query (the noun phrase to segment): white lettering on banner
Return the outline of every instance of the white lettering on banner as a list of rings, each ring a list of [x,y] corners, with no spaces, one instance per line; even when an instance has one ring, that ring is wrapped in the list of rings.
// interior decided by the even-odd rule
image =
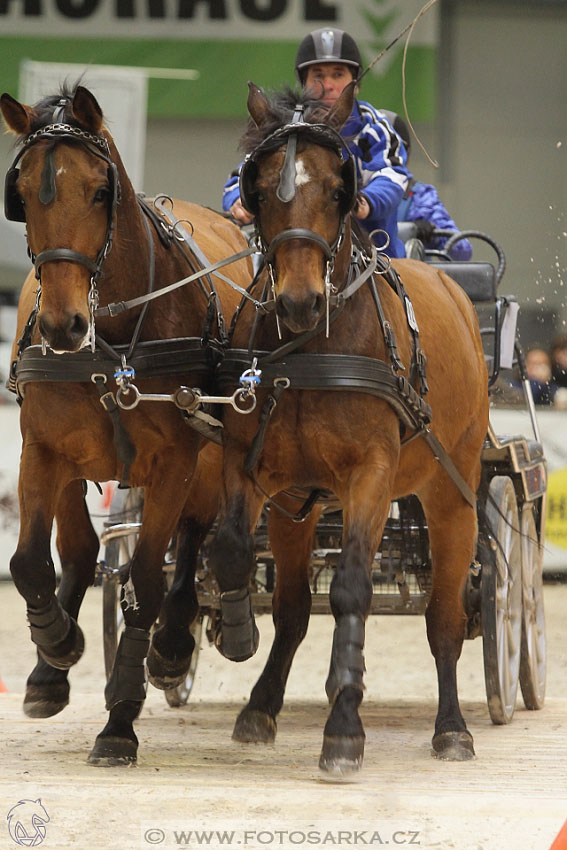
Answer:
[[[106,37],[240,40],[262,38],[269,40],[301,39],[309,30],[328,25],[344,28],[363,43],[370,43],[377,37],[368,26],[368,16],[379,18],[387,26],[381,38],[388,39],[404,27],[423,5],[422,0],[383,0],[378,11],[375,0],[0,0],[0,31],[2,35],[77,37],[91,38]],[[435,44],[437,12],[435,7],[421,21],[412,38],[412,44]]]

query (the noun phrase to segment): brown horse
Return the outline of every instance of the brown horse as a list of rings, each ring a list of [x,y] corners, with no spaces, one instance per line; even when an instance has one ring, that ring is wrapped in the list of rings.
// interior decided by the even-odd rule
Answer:
[[[220,384],[228,390],[245,363],[257,356],[258,404],[255,413],[243,418],[228,410],[224,419],[224,509],[210,556],[222,592],[246,588],[253,565],[251,534],[265,498],[294,486],[329,490],[339,498],[343,513],[343,548],[329,594],[336,625],[326,690],[332,706],[325,728],[320,768],[331,775],[358,771],[363,758],[364,732],[358,711],[363,691],[364,623],[370,609],[372,590],[370,570],[393,499],[417,493],[427,517],[433,566],[432,590],[426,616],[428,638],[437,669],[440,696],[432,752],[443,759],[468,759],[474,755],[473,742],[459,708],[455,673],[466,626],[461,593],[475,549],[477,526],[474,494],[479,484],[481,450],[488,423],[487,374],[475,310],[462,289],[444,273],[412,260],[393,261],[395,273],[370,274],[377,259],[370,246],[355,243],[349,212],[357,198],[352,161],[344,158],[338,131],[353,110],[353,89],[349,86],[327,114],[306,102],[298,109],[289,93],[269,99],[251,83],[247,108],[254,123],[242,144],[250,152],[241,172],[241,199],[256,216],[256,225],[267,268],[252,294],[265,297],[268,315],[261,318],[246,303],[238,316],[229,352],[220,368]],[[244,741],[272,740],[292,657],[309,616],[309,590],[306,572],[292,574],[284,569],[276,577],[290,608],[277,611],[275,645],[262,675],[236,723],[234,738]]]
[[[197,466],[204,440],[175,404],[144,402],[126,411],[116,406],[117,381],[134,361],[143,369],[135,384],[140,392],[173,396],[182,384],[207,390],[212,372],[210,339],[220,344],[240,296],[229,284],[208,277],[176,289],[165,296],[115,315],[105,315],[105,305],[129,300],[161,288],[247,248],[239,229],[213,210],[175,200],[169,217],[138,201],[94,96],[81,85],[29,107],[4,94],[0,105],[8,129],[17,134],[21,149],[8,176],[5,201],[8,217],[26,222],[29,248],[35,267],[25,283],[20,306],[19,337],[35,302],[37,307],[24,338],[36,345],[23,351],[17,368],[18,386],[24,394],[21,413],[22,449],[19,486],[21,526],[18,547],[10,563],[14,582],[26,601],[32,639],[37,644],[40,659],[28,682],[26,709],[31,716],[47,716],[61,710],[68,701],[67,669],[80,658],[84,642],[76,620],[85,590],[93,581],[98,545],[81,493],[81,478],[94,481],[119,480],[145,488],[143,524],[125,591],[125,630],[106,692],[109,719],[89,758],[92,764],[117,764],[135,761],[138,743],[132,726],[145,698],[144,660],[149,646],[149,632],[163,602],[162,563],[168,542],[179,523],[185,562],[193,557],[217,510],[221,449],[209,443]],[[155,636],[148,661],[155,679],[165,688],[187,671],[194,643],[187,627],[198,611],[194,583],[189,570],[182,574],[168,603],[171,621],[166,632]],[[55,515],[64,576],[57,595],[49,539]],[[247,286],[251,277],[250,260],[242,258],[230,266],[230,277],[237,286]],[[195,238],[188,246],[175,219],[184,220],[187,233],[193,226]],[[175,367],[168,365],[172,348],[177,359]]]

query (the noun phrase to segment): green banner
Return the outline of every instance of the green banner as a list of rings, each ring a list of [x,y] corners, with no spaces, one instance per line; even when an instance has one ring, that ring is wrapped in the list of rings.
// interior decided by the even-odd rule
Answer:
[[[293,68],[297,42],[207,41],[174,42],[114,39],[101,41],[50,38],[41,40],[29,38],[0,38],[0,76],[2,90],[18,97],[20,61],[28,60],[85,64],[84,82],[88,87],[88,65],[95,64],[172,68],[194,68],[200,72],[197,80],[156,79],[149,77],[148,115],[153,118],[162,117],[228,118],[246,116],[247,81],[252,80],[267,89],[296,84]],[[436,52],[431,47],[423,46],[408,50],[406,70],[406,90],[409,113],[416,122],[433,118],[436,69]],[[398,53],[381,76],[368,73],[362,84],[360,97],[378,106],[396,111],[402,110],[402,54]]]
[[[0,0],[0,88],[18,96],[20,62],[27,60],[83,64],[85,69],[84,82],[88,87],[88,68],[90,64],[132,66],[149,69],[149,117],[238,117],[246,115],[247,80],[252,80],[267,89],[296,84],[293,67],[298,44],[309,31],[328,26],[347,30],[357,42],[367,65],[411,23],[423,7],[423,0]],[[408,108],[412,119],[423,121],[433,117],[436,76],[436,48],[438,37],[438,11],[435,5],[417,23],[412,32],[405,71]],[[402,59],[406,38],[400,38],[365,77],[360,96],[376,105],[399,111],[402,107]],[[196,69],[197,79],[161,79],[152,72],[156,69]]]

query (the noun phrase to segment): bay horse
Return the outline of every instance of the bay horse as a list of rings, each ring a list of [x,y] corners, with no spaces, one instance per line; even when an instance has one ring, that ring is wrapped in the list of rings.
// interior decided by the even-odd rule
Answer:
[[[258,405],[252,415],[243,417],[227,409],[224,419],[224,486],[222,516],[209,556],[222,592],[245,591],[253,565],[252,533],[265,499],[273,499],[271,514],[278,513],[277,492],[291,488],[331,491],[339,499],[344,517],[342,550],[330,590],[330,606],[336,622],[326,689],[331,708],[325,727],[319,766],[325,776],[346,776],[361,769],[365,732],[358,711],[363,692],[365,622],[372,599],[371,565],[393,500],[416,493],[427,518],[433,567],[431,595],[426,614],[427,636],[437,669],[439,700],[431,753],[447,761],[473,758],[473,741],[459,708],[456,673],[466,622],[462,598],[464,583],[474,554],[477,529],[475,495],[481,476],[481,451],[488,424],[487,374],[476,313],[464,291],[446,274],[416,260],[395,260],[390,271],[371,245],[356,235],[350,213],[356,200],[356,171],[338,132],[351,113],[355,96],[350,84],[329,110],[287,91],[270,98],[250,82],[247,108],[252,120],[241,145],[247,153],[240,176],[241,200],[256,217],[257,238],[264,254],[265,272],[250,292],[265,303],[265,316],[244,303],[234,326],[230,349],[219,367],[219,383],[226,392],[247,363],[256,377]],[[277,581],[289,607],[275,611],[276,638],[267,664],[236,724],[233,737],[241,741],[273,741],[289,668],[309,617],[310,591],[304,561],[299,570],[278,570]],[[219,646],[231,658],[233,636],[223,631]],[[242,625],[243,634],[253,634],[250,622]]]
[[[154,636],[147,663],[154,682],[165,689],[185,676],[194,644],[188,628],[198,609],[191,564],[216,513],[221,465],[221,448],[205,441],[200,431],[187,426],[182,404],[143,402],[126,410],[117,405],[120,387],[131,398],[133,369],[136,364],[136,390],[171,400],[182,385],[208,390],[216,351],[226,341],[226,327],[252,274],[246,241],[237,226],[218,213],[198,205],[169,199],[157,208],[137,198],[93,93],[80,85],[44,99],[32,108],[3,93],[0,104],[6,127],[16,135],[20,150],[6,180],[5,208],[8,218],[26,222],[28,246],[35,267],[26,280],[20,302],[15,381],[21,398],[22,450],[19,481],[20,535],[10,566],[15,585],[26,602],[32,639],[38,647],[39,661],[28,681],[25,708],[30,716],[48,716],[61,710],[68,702],[67,670],[81,657],[85,641],[76,620],[85,590],[93,581],[99,544],[82,497],[82,481],[116,480],[145,489],[142,527],[123,596],[125,628],[105,694],[109,717],[88,759],[91,764],[128,764],[136,760],[138,742],[132,725],[145,699],[144,661],[149,647],[149,631],[163,603],[162,559],[174,529],[179,528],[184,563],[167,603],[168,629]],[[229,257],[237,258],[230,268],[232,285],[209,275],[158,298],[112,315],[110,308],[167,286]],[[55,515],[63,575],[58,594],[49,543]]]

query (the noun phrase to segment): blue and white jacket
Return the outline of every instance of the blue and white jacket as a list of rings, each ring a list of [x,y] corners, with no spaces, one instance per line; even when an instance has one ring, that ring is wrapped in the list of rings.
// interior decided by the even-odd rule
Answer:
[[[365,197],[370,207],[370,215],[365,219],[357,221],[368,232],[383,230],[389,235],[390,243],[384,252],[391,257],[405,257],[404,244],[397,236],[397,209],[407,187],[409,174],[406,168],[407,154],[402,141],[384,114],[366,102],[357,100],[349,119],[340,132],[345,141],[345,156],[347,147],[356,162],[358,193]],[[222,205],[226,212],[239,197],[239,167],[229,178],[224,187]],[[377,233],[373,238],[378,246],[384,245],[384,234]]]

